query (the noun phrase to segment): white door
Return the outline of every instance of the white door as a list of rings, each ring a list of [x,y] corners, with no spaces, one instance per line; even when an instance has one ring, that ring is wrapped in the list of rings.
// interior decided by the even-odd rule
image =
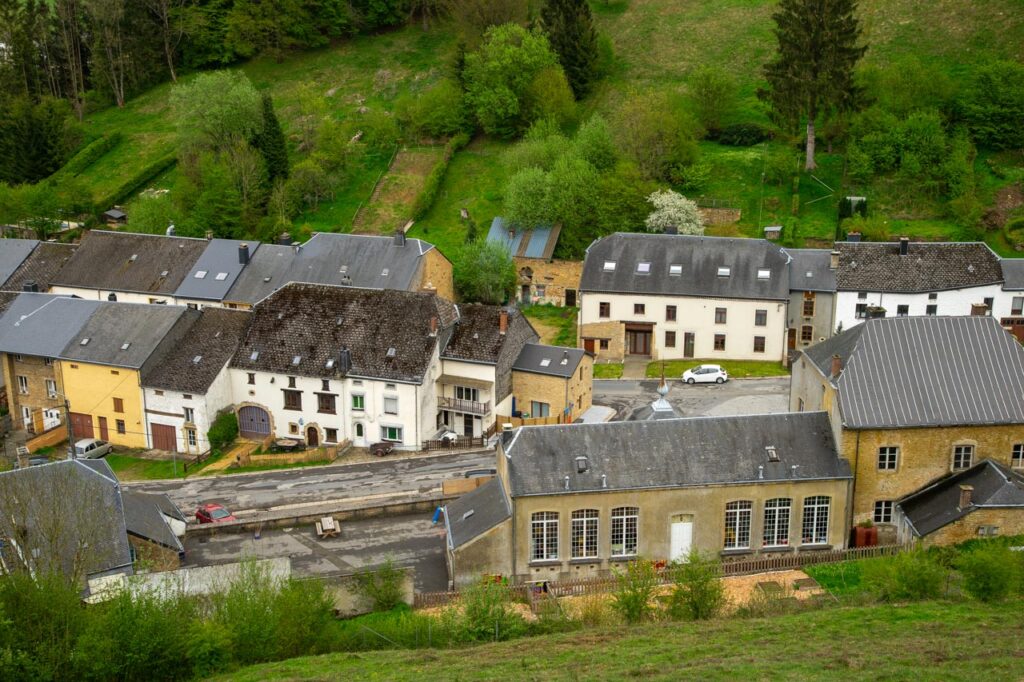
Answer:
[[[22,406],[22,417],[25,429],[32,427],[32,420],[31,409],[26,406]]]
[[[693,515],[674,515],[671,519],[671,549],[670,560],[673,561],[685,559],[689,553],[692,543]]]

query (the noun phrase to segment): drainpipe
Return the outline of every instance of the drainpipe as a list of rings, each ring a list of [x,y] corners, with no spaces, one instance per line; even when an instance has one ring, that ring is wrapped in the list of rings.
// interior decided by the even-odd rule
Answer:
[[[848,483],[849,499],[847,506],[847,524],[846,533],[847,541],[849,538],[849,532],[853,525],[852,521],[859,463],[860,444],[861,430],[857,431],[855,450],[855,458],[852,471],[853,477],[852,481]]]

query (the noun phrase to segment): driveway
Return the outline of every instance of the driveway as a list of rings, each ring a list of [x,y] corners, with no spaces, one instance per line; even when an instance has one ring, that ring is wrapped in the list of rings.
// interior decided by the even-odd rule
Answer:
[[[670,391],[667,398],[684,417],[779,413],[788,411],[790,377],[777,377],[761,379],[733,379],[724,384],[687,385],[678,380],[669,382]],[[644,381],[608,380],[594,380],[593,399],[594,404],[610,407],[616,410],[615,421],[628,420],[636,410],[645,407],[658,398],[657,392],[658,380],[653,379]]]

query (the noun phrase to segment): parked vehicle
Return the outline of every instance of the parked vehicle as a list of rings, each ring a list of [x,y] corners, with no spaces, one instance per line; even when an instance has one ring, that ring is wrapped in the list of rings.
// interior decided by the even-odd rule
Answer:
[[[75,442],[75,457],[90,459],[103,457],[111,451],[112,445],[108,442],[98,439],[83,439]]]
[[[196,510],[195,514],[197,522],[201,524],[208,523],[217,523],[238,520],[223,505],[216,503],[208,503],[201,506]]]
[[[720,365],[701,365],[685,371],[682,376],[682,380],[688,384],[703,383],[716,383],[721,384],[728,381],[728,374]]]

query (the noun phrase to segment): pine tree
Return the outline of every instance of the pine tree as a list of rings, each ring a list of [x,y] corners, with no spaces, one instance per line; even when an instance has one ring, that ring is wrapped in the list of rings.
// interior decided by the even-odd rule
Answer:
[[[857,0],[781,0],[778,10],[773,16],[778,47],[777,55],[763,67],[769,89],[758,92],[759,96],[768,102],[779,120],[794,125],[805,117],[807,130],[805,169],[815,169],[815,121],[832,111],[853,109],[858,103],[863,91],[853,82],[854,68],[868,47],[857,44],[861,34],[860,23],[854,14],[857,7]]]
[[[587,0],[548,0],[541,11],[541,24],[553,49],[557,54],[575,97],[579,99],[589,91],[598,54],[597,49],[597,37],[590,8]]]
[[[263,158],[266,166],[268,179],[271,185],[288,177],[289,169],[286,141],[275,112],[270,94],[264,92],[262,100],[263,128],[261,132],[254,137],[253,144],[259,151]]]

